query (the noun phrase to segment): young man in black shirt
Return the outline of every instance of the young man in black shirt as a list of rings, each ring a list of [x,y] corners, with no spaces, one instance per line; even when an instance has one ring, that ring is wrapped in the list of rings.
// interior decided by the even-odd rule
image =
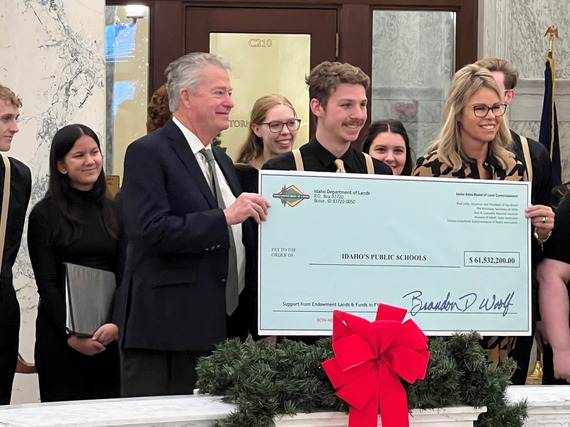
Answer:
[[[371,165],[370,172],[378,174],[392,174],[389,166],[375,159],[366,160],[364,154],[352,148],[351,143],[356,140],[367,119],[367,98],[366,93],[370,84],[370,79],[361,69],[346,63],[330,62],[326,61],[313,68],[305,81],[308,86],[311,111],[317,119],[315,136],[299,149],[302,166],[295,159],[294,153],[286,153],[267,162],[262,169],[279,170],[300,170],[326,172],[368,173],[367,161]]]
[[[367,119],[367,93],[371,79],[360,69],[347,63],[323,62],[312,69],[306,81],[309,90],[310,108],[317,120],[315,136],[298,150],[283,154],[266,162],[262,169],[275,170],[299,170],[325,172],[369,173],[392,175],[391,168],[384,163],[354,149],[350,144],[357,139]],[[315,343],[321,336],[305,336],[303,337],[287,337],[291,339],[298,339],[308,344]]]
[[[10,403],[13,382],[18,356],[20,317],[20,310],[13,283],[12,269],[19,249],[23,230],[25,216],[31,193],[31,174],[29,168],[18,160],[11,158],[6,158],[10,171],[9,202],[5,236],[3,234],[3,253],[1,266],[0,291],[0,405],[5,405]],[[17,121],[22,103],[19,97],[10,89],[0,84],[0,152],[9,151],[14,136],[19,130]],[[4,161],[0,160],[0,199],[3,198],[1,190],[4,186],[7,168]]]

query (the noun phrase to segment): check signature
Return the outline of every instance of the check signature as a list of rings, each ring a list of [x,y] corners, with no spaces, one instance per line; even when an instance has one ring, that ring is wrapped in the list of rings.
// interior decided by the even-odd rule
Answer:
[[[502,298],[493,293],[491,296],[480,296],[476,293],[472,292],[461,295],[453,298],[449,290],[445,297],[437,300],[430,300],[424,299],[422,290],[414,290],[404,295],[402,299],[409,299],[411,303],[409,313],[413,316],[425,312],[501,312],[503,317],[507,315],[514,304],[513,301],[515,295],[514,291],[508,293]]]

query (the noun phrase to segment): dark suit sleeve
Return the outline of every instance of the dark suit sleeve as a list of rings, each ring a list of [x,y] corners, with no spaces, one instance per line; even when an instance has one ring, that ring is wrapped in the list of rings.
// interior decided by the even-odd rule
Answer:
[[[124,180],[121,195],[125,219],[125,227],[128,238],[142,240],[147,248],[160,253],[187,253],[200,254],[212,247],[219,248],[222,241],[228,247],[229,239],[226,219],[222,209],[203,209],[205,202],[199,195],[198,190],[189,173],[175,156],[165,157],[160,150],[169,150],[167,141],[142,139],[130,145],[125,156]],[[157,133],[153,133],[154,137],[158,139]]]
[[[29,203],[31,191],[31,176],[30,169],[22,163],[10,157],[11,171],[10,198],[9,211],[4,248],[4,262],[13,267],[20,247],[24,226],[26,211]],[[4,271],[3,274],[11,275],[11,271]],[[0,180],[0,185],[3,185],[3,175]],[[4,169],[2,169],[2,174],[4,173]]]
[[[551,201],[552,187],[553,189],[551,171],[552,173],[552,166],[548,151],[546,149],[543,145],[536,141],[528,139],[532,165],[533,167],[532,198],[534,204],[540,204],[548,206]]]
[[[128,290],[128,286],[122,286],[126,259],[127,245],[127,240],[123,223],[120,220],[120,226],[117,244],[117,250],[114,273],[115,273],[117,287],[114,298],[113,305],[108,321],[117,325],[121,325],[126,315],[127,297],[126,293]],[[112,202],[120,219],[122,218],[122,207],[120,191]]]
[[[25,182],[26,206],[27,208],[31,195],[31,186],[32,182],[30,169],[26,167],[25,178]]]
[[[566,196],[560,203],[557,212],[556,220],[552,235],[548,241],[544,245],[545,248],[544,257],[547,258],[570,264],[570,196]]]

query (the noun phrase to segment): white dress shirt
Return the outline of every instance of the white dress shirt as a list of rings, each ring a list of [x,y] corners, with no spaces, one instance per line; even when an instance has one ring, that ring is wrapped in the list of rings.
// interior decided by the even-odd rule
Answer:
[[[213,188],[213,184],[210,177],[210,170],[207,161],[203,155],[198,152],[204,149],[212,150],[210,145],[205,147],[201,141],[174,116],[173,121],[180,129],[184,135],[210,187]],[[238,278],[240,289],[244,289],[245,279],[245,248],[242,239],[242,228],[241,224],[234,224],[232,228],[233,235],[236,251]],[[225,205],[229,206],[235,202],[236,198],[233,194],[222,171],[216,163],[215,169],[217,178]]]

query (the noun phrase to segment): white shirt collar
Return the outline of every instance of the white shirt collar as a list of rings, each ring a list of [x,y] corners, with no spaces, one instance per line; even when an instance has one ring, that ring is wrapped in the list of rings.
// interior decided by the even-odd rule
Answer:
[[[198,138],[195,134],[186,127],[175,117],[173,117],[173,122],[179,127],[186,139],[194,155],[204,148],[211,149],[211,144],[204,146],[202,142]]]

